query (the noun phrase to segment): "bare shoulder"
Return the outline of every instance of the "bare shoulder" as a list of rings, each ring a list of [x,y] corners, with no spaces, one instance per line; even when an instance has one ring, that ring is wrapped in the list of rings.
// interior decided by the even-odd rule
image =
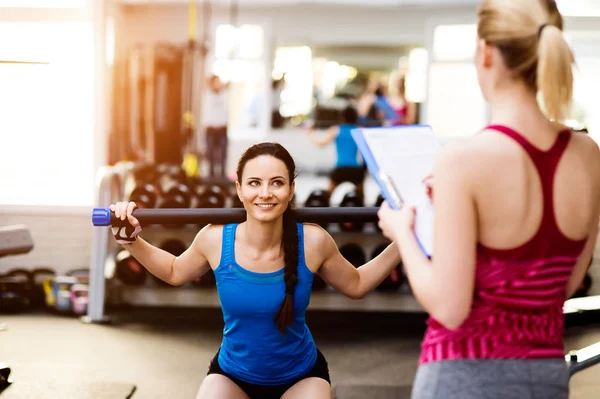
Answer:
[[[322,251],[332,240],[332,238],[328,232],[320,226],[316,224],[310,223],[304,223],[304,240],[305,252]]]
[[[224,225],[217,225],[209,224],[202,228],[197,234],[194,240],[193,245],[201,254],[207,256],[214,250],[220,251],[221,246],[223,229]]]
[[[473,138],[468,138],[451,142],[445,145],[436,158],[434,170],[434,176],[447,173],[456,174],[466,174],[473,170],[473,166],[480,164],[484,159],[479,152],[485,146]]]
[[[585,134],[577,133],[572,133],[571,139],[576,147],[580,150],[585,151],[586,155],[588,154],[595,159],[600,159],[600,149],[598,145],[589,135]]]

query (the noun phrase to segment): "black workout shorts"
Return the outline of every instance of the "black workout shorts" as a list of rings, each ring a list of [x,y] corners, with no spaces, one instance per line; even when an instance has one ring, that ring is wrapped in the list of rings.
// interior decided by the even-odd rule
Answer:
[[[336,184],[340,184],[344,182],[350,182],[355,185],[359,185],[364,181],[366,169],[362,166],[358,167],[338,167],[333,170],[330,175],[332,182]]]
[[[312,369],[307,373],[286,384],[271,386],[258,385],[242,381],[230,375],[222,370],[218,361],[219,350],[211,361],[207,375],[214,374],[220,374],[230,379],[243,390],[250,399],[280,399],[283,394],[296,383],[307,378],[314,377],[323,379],[331,384],[327,362],[323,354],[317,348],[317,357],[316,362]]]

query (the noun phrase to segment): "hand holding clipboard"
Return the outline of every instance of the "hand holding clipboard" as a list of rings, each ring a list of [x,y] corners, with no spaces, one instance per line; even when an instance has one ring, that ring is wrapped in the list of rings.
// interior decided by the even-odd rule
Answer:
[[[428,256],[432,256],[433,248],[433,205],[428,193],[435,158],[442,147],[430,127],[421,125],[388,128],[372,128],[356,129],[351,132],[371,175],[378,184],[385,199],[391,209],[400,209],[405,205],[409,205],[404,212],[400,212],[393,216],[394,223],[387,228],[390,233],[397,228],[396,223],[408,223],[414,226],[414,232],[423,252]],[[392,218],[391,213],[386,213],[384,205],[383,210],[387,218]],[[414,207],[417,212],[410,212],[410,207]],[[401,219],[399,214],[403,214],[405,218]]]

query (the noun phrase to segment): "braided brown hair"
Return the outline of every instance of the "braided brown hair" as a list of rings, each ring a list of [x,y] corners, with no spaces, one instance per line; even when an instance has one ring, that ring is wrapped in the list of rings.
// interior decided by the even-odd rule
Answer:
[[[283,335],[286,331],[286,327],[292,324],[294,315],[293,296],[295,287],[298,281],[297,272],[299,239],[296,224],[296,219],[290,203],[283,214],[283,225],[282,246],[284,253],[284,259],[285,265],[284,269],[285,295],[284,299],[274,319],[275,323]],[[238,181],[242,181],[242,177],[245,165],[249,161],[260,156],[265,155],[271,156],[280,160],[285,164],[289,177],[289,184],[291,185],[295,178],[295,162],[289,153],[284,147],[277,143],[263,142],[251,146],[243,153],[238,162],[236,173]]]

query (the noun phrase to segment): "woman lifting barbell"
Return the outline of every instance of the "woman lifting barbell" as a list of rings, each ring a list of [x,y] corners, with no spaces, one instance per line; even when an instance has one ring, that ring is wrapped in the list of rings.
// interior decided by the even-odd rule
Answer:
[[[427,259],[420,250],[413,231],[415,212],[409,205],[395,212],[384,202],[379,212],[380,226],[385,235],[397,242],[413,293],[430,315],[412,395],[412,399],[529,398],[567,398],[569,390],[563,338],[563,304],[577,289],[585,275],[596,241],[600,208],[600,155],[597,144],[588,136],[574,133],[558,123],[565,120],[572,94],[572,54],[562,34],[562,19],[553,0],[485,0],[479,10],[478,41],[475,63],[480,87],[491,108],[491,125],[479,134],[457,145],[444,148],[434,167],[435,222],[433,259]],[[539,89],[547,115],[540,109],[536,97]]]
[[[118,242],[127,245],[128,251],[153,274],[170,284],[179,285],[195,279],[213,268],[225,323],[221,347],[209,366],[209,371],[200,388],[197,398],[331,398],[331,391],[327,362],[317,348],[305,321],[305,315],[309,302],[313,277],[317,273],[331,286],[349,298],[360,298],[376,288],[401,261],[396,245],[391,245],[378,256],[357,269],[341,255],[333,238],[319,225],[295,223],[288,205],[294,194],[295,164],[287,150],[276,143],[259,143],[248,148],[238,162],[236,188],[247,214],[247,220],[241,224],[208,225],[199,232],[192,245],[177,258],[137,237],[142,228],[132,213],[136,204],[122,201],[110,207],[116,217],[129,222],[128,231],[134,232],[123,238],[124,227],[115,227],[113,231]]]

